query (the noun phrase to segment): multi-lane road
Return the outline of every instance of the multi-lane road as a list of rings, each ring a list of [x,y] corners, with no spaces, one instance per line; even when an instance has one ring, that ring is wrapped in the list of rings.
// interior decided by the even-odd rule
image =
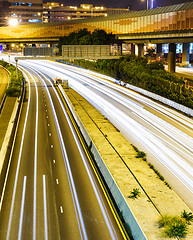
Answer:
[[[125,136],[128,140],[139,148],[147,152],[149,159],[164,176],[174,189],[193,211],[193,163],[192,159],[193,153],[193,122],[192,118],[186,116],[168,107],[164,106],[141,95],[125,88],[117,85],[113,83],[111,78],[86,70],[54,62],[46,61],[42,61],[36,62],[30,61],[21,64],[28,64],[42,72],[53,78],[58,77],[68,81],[69,85],[81,94],[106,116]]]
[[[1,203],[0,222],[0,239],[118,239],[122,239],[121,229],[110,208],[90,165],[86,154],[80,143],[73,125],[56,90],[51,81],[57,77],[68,81],[69,86],[73,88],[81,94],[106,116],[125,136],[129,141],[148,154],[148,158],[164,176],[173,188],[193,211],[193,164],[192,160],[193,152],[193,123],[192,119],[174,110],[149,99],[141,95],[114,83],[111,78],[87,70],[49,61],[20,61],[19,64],[25,73],[27,84],[26,98],[23,105],[22,111],[11,159],[9,169]]]
[[[33,69],[33,64],[29,63],[28,64],[22,63],[21,67],[25,75],[26,82],[26,93],[18,126],[14,144],[7,172],[6,179],[0,204],[0,239],[12,240],[19,239],[52,239],[56,240],[63,239],[122,239],[126,238],[122,230],[121,226],[111,205],[106,197],[98,179],[93,170],[90,164],[89,156],[81,144],[72,122],[56,89],[53,85],[49,78],[40,72]]]

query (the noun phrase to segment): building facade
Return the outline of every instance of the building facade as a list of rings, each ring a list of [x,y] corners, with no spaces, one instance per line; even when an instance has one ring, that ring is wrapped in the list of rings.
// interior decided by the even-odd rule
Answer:
[[[18,21],[18,23],[22,24],[31,23],[35,23],[42,22],[42,14],[43,4],[43,0],[0,0],[0,25],[3,26],[9,25],[10,19],[14,19]]]
[[[67,20],[80,19],[92,17],[105,17],[109,15],[110,14],[117,14],[124,13],[128,12],[128,9],[119,9],[115,8],[115,9],[108,8],[101,6],[94,6],[91,4],[82,4],[79,6],[64,6],[64,4],[60,4],[56,2],[48,2],[43,4],[43,22],[54,22]]]

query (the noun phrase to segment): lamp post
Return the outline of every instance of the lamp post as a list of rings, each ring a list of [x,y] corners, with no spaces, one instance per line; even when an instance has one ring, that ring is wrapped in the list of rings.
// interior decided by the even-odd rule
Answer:
[[[154,8],[153,7],[153,4],[154,0],[150,0],[151,2],[150,9]],[[146,0],[147,2],[147,11],[149,8],[149,0]],[[145,0],[141,0],[143,3]]]
[[[147,11],[149,8],[149,0],[146,0],[147,2]],[[141,0],[143,3],[145,0]]]

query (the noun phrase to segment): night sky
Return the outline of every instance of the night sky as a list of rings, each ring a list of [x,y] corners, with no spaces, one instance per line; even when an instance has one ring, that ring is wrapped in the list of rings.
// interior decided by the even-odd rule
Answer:
[[[76,5],[76,6],[82,3],[87,3],[92,4],[95,6],[99,5],[101,6],[117,8],[127,8],[129,4],[132,7],[129,9],[134,10],[142,10],[146,9],[146,0],[143,2],[140,1],[142,0],[58,0],[58,2],[62,3],[65,5]],[[165,6],[182,3],[189,2],[193,2],[190,0],[154,0],[154,7],[160,7]],[[45,2],[50,1],[56,1],[57,3],[57,0],[44,0]]]

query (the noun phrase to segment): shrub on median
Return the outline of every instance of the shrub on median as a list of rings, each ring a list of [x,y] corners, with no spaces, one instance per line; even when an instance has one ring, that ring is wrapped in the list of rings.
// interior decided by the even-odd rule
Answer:
[[[8,87],[6,91],[6,95],[12,97],[19,97],[21,94],[22,88],[23,76],[21,71],[19,69],[18,72],[18,79],[16,76],[16,67],[2,60],[0,60],[0,65],[1,65],[8,70],[7,71],[10,73],[10,81]]]
[[[166,72],[162,63],[158,62],[148,63],[145,58],[129,55],[128,55],[116,60],[114,59],[93,61],[77,60],[74,61],[75,64],[91,70],[97,71],[102,73],[124,81],[128,83],[144,89],[162,96],[181,104],[188,107],[193,108],[193,96],[191,88],[186,88],[183,79],[177,77],[173,74]]]

